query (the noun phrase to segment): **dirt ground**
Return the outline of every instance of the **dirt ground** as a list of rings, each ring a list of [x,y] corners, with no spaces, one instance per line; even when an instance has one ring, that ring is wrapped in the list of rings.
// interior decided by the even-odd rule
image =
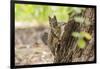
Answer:
[[[19,28],[15,29],[15,65],[26,65],[41,64],[46,64],[53,63],[53,58],[54,58],[47,45],[44,44],[41,38],[42,38],[43,33],[48,31],[48,28],[40,27],[33,27],[29,28]]]

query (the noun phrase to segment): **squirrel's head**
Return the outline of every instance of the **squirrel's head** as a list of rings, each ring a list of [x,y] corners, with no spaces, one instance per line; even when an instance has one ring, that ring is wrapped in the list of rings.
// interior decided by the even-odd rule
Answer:
[[[54,28],[58,26],[56,17],[55,15],[52,19],[49,15],[49,22],[50,26]]]

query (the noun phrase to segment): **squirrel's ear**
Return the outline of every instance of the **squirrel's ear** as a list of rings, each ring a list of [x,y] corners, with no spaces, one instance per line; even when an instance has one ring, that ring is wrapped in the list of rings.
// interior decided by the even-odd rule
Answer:
[[[49,20],[51,20],[51,18],[52,17],[48,16]]]
[[[55,15],[54,14],[54,19],[57,20]]]
[[[49,24],[51,24],[51,22],[52,18],[49,16],[48,15],[49,20]]]

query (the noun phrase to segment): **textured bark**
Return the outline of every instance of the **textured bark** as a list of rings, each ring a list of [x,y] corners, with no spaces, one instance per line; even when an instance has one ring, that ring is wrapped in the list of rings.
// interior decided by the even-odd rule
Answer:
[[[87,8],[83,13],[82,11],[82,16],[89,19],[89,20],[91,24],[87,26],[80,25],[80,23],[78,23],[73,20],[68,21],[68,22],[65,26],[63,36],[61,38],[60,42],[56,44],[55,49],[52,50],[56,50],[52,53],[57,53],[53,56],[55,57],[54,59],[54,63],[61,63],[76,62],[81,62],[90,61],[94,61],[95,59],[95,53],[94,53],[95,51],[94,46],[95,48],[94,41],[95,37],[94,39],[95,33],[94,35],[95,31],[95,27],[94,29],[95,23],[95,10],[92,8]],[[83,49],[79,48],[77,45],[77,39],[71,36],[73,35],[70,34],[73,34],[71,33],[75,31],[77,31],[75,32],[85,31],[92,35],[92,39],[90,41],[86,41],[86,47]]]

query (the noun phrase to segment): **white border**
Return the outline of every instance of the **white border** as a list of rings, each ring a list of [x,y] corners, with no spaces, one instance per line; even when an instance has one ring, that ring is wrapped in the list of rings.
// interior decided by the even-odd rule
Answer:
[[[0,3],[0,69],[10,69],[10,66],[9,68],[10,64],[10,0],[1,0]],[[100,42],[100,38],[99,34],[100,36],[100,30],[99,32],[100,26],[100,6],[99,8],[100,1],[98,0],[34,0],[35,1],[51,2],[64,3],[80,4],[97,5],[97,13],[98,11],[97,16],[97,36],[98,34],[97,39],[97,64],[91,64],[77,65],[60,66],[45,67],[40,67],[36,69],[52,69],[50,68],[55,69],[98,69],[100,64],[100,46],[99,42],[100,44],[99,40]],[[33,1],[31,0],[29,0],[31,1]]]

